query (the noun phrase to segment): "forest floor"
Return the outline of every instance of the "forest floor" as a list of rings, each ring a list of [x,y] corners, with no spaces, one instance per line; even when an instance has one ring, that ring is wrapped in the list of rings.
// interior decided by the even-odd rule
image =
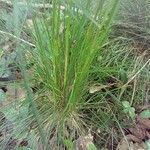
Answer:
[[[107,43],[102,47],[103,51],[98,55],[96,60],[92,65],[90,74],[88,80],[88,86],[87,90],[89,99],[95,100],[100,99],[105,99],[100,108],[102,112],[99,120],[94,116],[91,117],[98,122],[96,127],[91,125],[91,131],[87,135],[76,138],[76,150],[86,150],[86,145],[90,143],[94,143],[98,150],[150,150],[150,34],[132,27],[124,23],[119,24],[116,23],[113,27],[111,35]],[[11,14],[13,9],[12,3],[4,1],[0,2],[0,14],[2,14],[0,20],[0,90],[0,126],[2,126],[0,133],[0,141],[4,141],[5,145],[4,150],[35,150],[30,147],[32,142],[24,134],[19,136],[11,133],[17,133],[14,127],[18,122],[14,125],[13,121],[21,114],[26,115],[26,106],[21,109],[19,104],[18,106],[18,101],[22,101],[26,96],[26,91],[23,85],[24,79],[16,58],[18,54],[16,51],[17,44],[17,40],[28,45],[28,46],[21,46],[26,49],[35,49],[30,33],[33,27],[32,16],[29,15],[24,21],[21,33],[20,40],[18,38],[8,31],[13,29],[13,26],[11,22],[13,19]],[[26,69],[28,75],[32,77],[33,73],[32,66]],[[90,110],[85,110],[86,114],[93,115],[94,110],[91,107]],[[43,5],[37,5],[39,12],[43,12]],[[32,92],[34,93],[36,89],[31,83]],[[109,42],[117,39],[117,41],[112,44]],[[40,143],[38,144],[39,150],[42,150]],[[11,138],[7,139],[11,134],[12,134]],[[30,61],[30,56],[26,54],[29,59]],[[121,102],[117,102],[121,99]]]

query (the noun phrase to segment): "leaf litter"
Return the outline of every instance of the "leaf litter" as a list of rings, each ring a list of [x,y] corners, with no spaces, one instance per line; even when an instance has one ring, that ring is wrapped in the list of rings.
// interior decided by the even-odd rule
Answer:
[[[143,118],[138,115],[135,120],[135,123],[133,127],[130,127],[126,130],[128,130],[127,136],[126,134],[125,138],[121,139],[121,141],[119,142],[116,150],[130,150],[128,149],[135,150],[149,150],[150,147],[148,147],[149,142],[148,142],[150,139],[150,119],[148,118]]]

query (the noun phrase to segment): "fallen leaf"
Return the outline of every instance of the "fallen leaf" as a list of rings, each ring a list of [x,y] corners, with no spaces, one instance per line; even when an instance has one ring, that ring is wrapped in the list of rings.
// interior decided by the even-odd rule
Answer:
[[[131,150],[147,150],[147,147],[145,143],[143,142],[139,144],[140,143],[135,143],[131,142],[130,144]]]
[[[90,87],[89,92],[91,94],[101,91],[103,89],[111,87],[117,84],[115,83],[111,84],[105,85],[102,84],[98,85],[94,85]]]
[[[133,150],[148,150],[147,147],[146,143],[142,142],[143,143],[134,143],[130,141],[128,142],[123,138],[118,144],[118,145],[116,150],[130,150],[128,149]]]
[[[137,143],[141,143],[141,142],[146,140],[150,138],[150,120],[146,118],[142,118],[139,116],[137,116],[135,120],[135,122],[136,126],[128,128],[129,133],[126,135],[126,136],[129,142],[130,141]]]
[[[143,129],[138,126],[134,128],[129,128],[129,130],[132,134],[134,136],[139,139],[139,140],[140,143],[144,138],[145,140],[146,134],[146,130]],[[134,142],[138,142],[138,141],[133,141]]]
[[[128,150],[129,148],[129,144],[125,141],[127,140],[123,139],[118,143],[118,145],[116,149],[117,150]]]
[[[128,141],[131,141],[139,143],[141,142],[141,139],[140,139],[135,136],[131,134],[128,134],[126,137]]]
[[[142,126],[142,128],[149,130],[150,130],[150,119],[148,119],[142,118],[138,116],[137,119],[137,123]]]

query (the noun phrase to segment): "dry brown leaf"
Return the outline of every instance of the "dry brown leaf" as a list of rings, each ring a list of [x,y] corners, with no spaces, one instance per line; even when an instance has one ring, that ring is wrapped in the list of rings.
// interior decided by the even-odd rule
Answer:
[[[94,85],[90,87],[89,92],[91,94],[101,91],[103,89],[111,87],[117,84],[115,83],[111,84],[105,85],[102,84],[98,85]]]
[[[147,147],[145,143],[143,142],[139,144],[140,143],[135,143],[131,142],[131,141],[127,143],[125,139],[122,139],[121,142],[119,142],[116,150],[130,150],[128,149],[133,150],[147,150]]]
[[[147,147],[145,143],[143,142],[139,144],[140,143],[135,143],[131,142],[130,144],[131,150],[147,150]]]
[[[129,131],[128,135],[126,136],[128,140],[133,142],[140,143],[144,140],[146,140],[150,138],[150,120],[148,119],[142,118],[138,116],[136,118],[136,126],[134,127],[132,127],[128,129]]]
[[[138,143],[142,142],[141,141],[141,139],[140,139],[135,136],[131,134],[128,134],[126,137],[128,141],[132,141]]]
[[[145,139],[146,135],[146,130],[139,127],[141,126],[137,125],[138,126],[134,128],[130,128],[129,130],[132,134],[134,136],[139,139],[140,139],[139,143],[140,142],[144,139]],[[133,141],[136,142],[138,141]]]
[[[142,118],[138,116],[137,118],[137,122],[141,127],[142,125],[142,128],[149,130],[150,130],[150,119],[148,119]]]
[[[128,150],[129,146],[129,144],[125,141],[127,140],[123,139],[118,143],[118,145],[116,149],[117,150]]]

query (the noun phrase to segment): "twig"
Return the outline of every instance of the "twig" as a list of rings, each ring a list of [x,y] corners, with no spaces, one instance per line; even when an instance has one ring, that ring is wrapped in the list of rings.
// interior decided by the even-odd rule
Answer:
[[[126,87],[139,73],[143,70],[150,61],[150,59],[148,59],[144,65],[130,78],[127,83],[126,83],[121,87]]]
[[[35,45],[27,41],[25,41],[25,40],[18,37],[10,33],[3,31],[0,30],[0,32],[1,34],[10,36],[22,42],[27,44],[32,47],[37,47]]]

